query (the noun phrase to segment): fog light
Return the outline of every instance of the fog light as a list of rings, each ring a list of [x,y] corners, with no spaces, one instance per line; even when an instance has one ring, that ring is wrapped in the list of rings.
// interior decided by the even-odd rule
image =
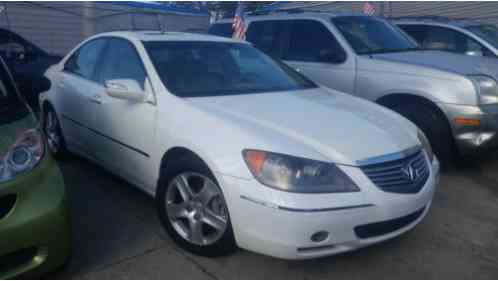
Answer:
[[[310,238],[312,242],[321,242],[325,240],[329,237],[329,232],[325,231],[321,231],[314,233]]]

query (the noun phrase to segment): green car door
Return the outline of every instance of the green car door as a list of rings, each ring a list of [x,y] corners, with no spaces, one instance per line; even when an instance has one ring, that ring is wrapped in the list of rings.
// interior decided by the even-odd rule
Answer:
[[[56,269],[65,263],[70,253],[70,228],[65,186],[61,173],[56,163],[51,157],[46,148],[46,143],[39,127],[39,122],[14,85],[11,74],[0,57],[0,279],[7,279],[21,276],[38,277],[42,274]]]

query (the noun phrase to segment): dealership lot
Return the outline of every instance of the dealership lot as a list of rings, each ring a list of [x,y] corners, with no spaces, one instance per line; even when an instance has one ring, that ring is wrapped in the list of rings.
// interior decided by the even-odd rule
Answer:
[[[164,232],[157,218],[153,199],[123,181],[116,178],[91,163],[76,157],[72,157],[60,163],[71,199],[73,226],[73,255],[69,264],[62,270],[46,277],[51,278],[115,279],[119,278],[172,279],[236,279],[240,278],[287,279],[305,279],[408,278],[490,278],[495,280],[498,276],[498,154],[476,160],[475,163],[452,169],[443,175],[431,211],[426,219],[412,231],[394,240],[355,252],[326,258],[304,261],[284,261],[244,251],[240,251],[229,257],[210,259],[193,256],[179,249]]]

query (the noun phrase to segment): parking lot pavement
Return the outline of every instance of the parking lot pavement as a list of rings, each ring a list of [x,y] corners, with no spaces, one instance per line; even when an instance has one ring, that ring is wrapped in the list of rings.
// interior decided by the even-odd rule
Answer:
[[[193,256],[176,247],[163,230],[156,215],[153,199],[126,183],[114,177],[91,163],[74,156],[60,163],[70,195],[73,224],[73,257],[63,270],[45,277],[49,278],[114,279],[128,278],[133,279],[296,279],[375,279],[379,278],[410,279],[440,278],[463,279],[498,279],[498,156],[478,160],[464,168],[452,169],[442,176],[431,210],[425,220],[413,230],[396,239],[354,252],[331,257],[304,261],[284,261],[241,250],[229,257],[210,259]]]

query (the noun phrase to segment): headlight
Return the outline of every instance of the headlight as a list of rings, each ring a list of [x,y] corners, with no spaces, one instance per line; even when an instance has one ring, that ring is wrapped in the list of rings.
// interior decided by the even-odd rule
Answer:
[[[334,164],[276,153],[254,150],[243,150],[243,156],[250,170],[256,179],[264,185],[277,189],[290,192],[303,193],[324,193],[355,192],[360,190],[351,179]]]
[[[421,143],[423,148],[427,154],[429,159],[432,164],[434,157],[434,155],[430,143],[424,133],[420,130],[418,130],[418,138]]]
[[[13,179],[17,175],[28,171],[34,168],[39,163],[43,156],[44,152],[44,143],[41,135],[39,131],[35,129],[31,129],[26,131],[17,139],[12,147],[2,156],[0,156],[0,183],[6,182]]]
[[[480,104],[493,104],[498,103],[498,91],[497,82],[492,78],[488,76],[482,75],[473,75],[469,76],[474,85],[478,94]]]

